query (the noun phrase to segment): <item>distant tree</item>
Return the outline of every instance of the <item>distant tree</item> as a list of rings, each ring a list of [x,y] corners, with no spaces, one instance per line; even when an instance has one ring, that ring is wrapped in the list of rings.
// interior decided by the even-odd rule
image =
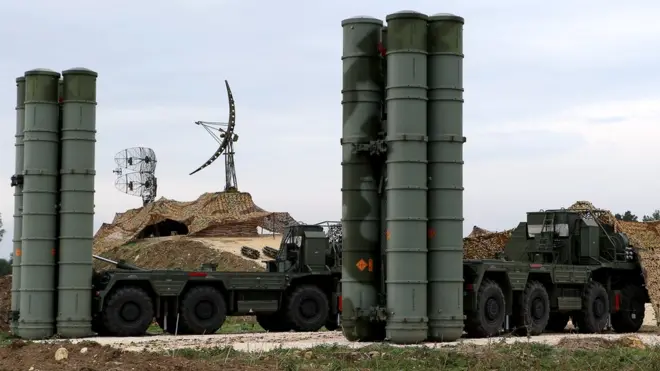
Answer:
[[[11,264],[7,259],[1,258],[0,259],[0,276],[4,276],[10,274],[11,274],[12,269]]]
[[[0,215],[0,242],[2,241],[5,231],[3,227],[2,216],[1,212]]]
[[[659,221],[660,219],[660,210],[656,209],[650,216],[648,215],[644,215],[643,217],[643,221],[646,222],[655,221]]]
[[[615,214],[615,218],[619,220],[626,221],[638,221],[638,217],[635,215],[630,211],[626,211],[623,215],[621,214]]]
[[[13,259],[14,255],[12,251],[9,256],[9,263],[12,264],[13,264]]]

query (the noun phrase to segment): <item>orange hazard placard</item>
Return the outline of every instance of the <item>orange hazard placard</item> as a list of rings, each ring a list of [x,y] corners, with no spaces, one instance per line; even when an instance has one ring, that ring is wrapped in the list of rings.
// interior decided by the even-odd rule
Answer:
[[[22,254],[22,250],[20,249],[16,249],[15,254],[15,256],[20,257]]]
[[[368,265],[367,263],[364,259],[360,259],[356,264],[357,268],[361,271],[364,271],[365,267],[366,269]]]
[[[373,272],[373,259],[368,259],[368,270],[369,272]]]
[[[436,236],[436,232],[435,229],[431,228],[430,227],[427,231],[427,235],[429,239],[431,239],[435,237]]]
[[[385,236],[387,240],[389,240],[391,236],[391,233],[388,229],[385,233]]]

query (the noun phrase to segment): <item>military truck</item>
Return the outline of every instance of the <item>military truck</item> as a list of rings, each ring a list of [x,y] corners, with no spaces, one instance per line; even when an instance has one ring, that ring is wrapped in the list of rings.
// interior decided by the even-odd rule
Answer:
[[[291,331],[317,331],[324,326],[330,330],[338,329],[339,307],[339,284],[341,272],[341,245],[331,244],[321,225],[297,225],[287,227],[280,244],[279,252],[275,260],[266,261],[267,272],[218,272],[215,265],[205,264],[197,271],[170,270],[145,270],[122,261],[116,262],[117,268],[95,274],[93,280],[93,330],[100,335],[121,336],[137,336],[144,335],[154,318],[165,332],[179,334],[213,334],[221,328],[227,316],[255,315],[258,322],[265,330],[274,332]]]
[[[570,210],[560,209],[527,213],[527,221],[519,224],[497,259],[464,261],[464,299],[465,329],[469,337],[486,337],[498,335],[501,331],[508,330],[534,335],[547,331],[560,331],[565,328],[570,317],[580,333],[598,333],[603,331],[610,325],[617,332],[637,332],[644,320],[645,303],[650,301],[639,259],[627,236],[601,221],[606,211],[593,209]]]

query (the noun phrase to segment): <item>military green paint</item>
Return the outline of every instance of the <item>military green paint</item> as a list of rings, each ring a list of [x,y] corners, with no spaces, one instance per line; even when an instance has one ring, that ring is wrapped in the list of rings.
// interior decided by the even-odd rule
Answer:
[[[379,291],[386,294],[386,260],[387,241],[385,237],[387,230],[387,201],[386,194],[384,190],[387,180],[387,167],[384,161],[381,166],[381,170],[380,199],[381,197],[380,212],[381,236],[380,241],[381,257],[380,286]],[[385,96],[387,69],[387,61],[381,51],[381,74],[382,78],[381,85],[381,95],[383,100],[381,122],[381,129],[384,134],[387,130],[387,106],[384,101]],[[381,38],[382,50],[386,50],[387,46],[387,27],[383,27],[381,30]],[[387,303],[380,303],[384,306]]]
[[[96,121],[96,87],[97,73],[84,68],[76,68],[63,71],[62,123],[61,136],[61,164],[60,171],[61,181],[60,234],[57,331],[60,336],[74,338],[92,335],[91,318],[92,259],[94,204]]]
[[[19,183],[14,186],[14,210],[13,219],[14,223],[13,238],[12,284],[11,293],[11,309],[12,315],[19,312],[20,302],[20,277],[22,225],[23,195],[23,186]],[[15,151],[15,170],[14,175],[19,177],[23,175],[24,159],[24,149],[23,138],[25,111],[24,112],[25,89],[25,78],[22,76],[16,79],[17,89],[16,118]],[[10,324],[10,328],[13,334],[17,334],[18,321],[12,317]]]
[[[23,339],[38,339],[52,336],[54,332],[55,262],[55,254],[57,246],[57,216],[59,156],[58,89],[59,73],[44,69],[38,69],[25,72],[25,88],[24,169],[21,279],[18,332]]]
[[[416,12],[405,11],[388,15],[386,19],[388,24],[387,39],[387,86],[386,93],[387,115],[387,172],[388,178],[386,187],[388,239],[387,244],[387,318],[386,335],[391,342],[400,344],[421,342],[427,338],[427,145],[427,16]]]
[[[359,262],[372,260],[374,266],[380,264],[380,248],[379,244],[380,216],[378,190],[378,181],[374,167],[368,153],[355,151],[376,138],[380,128],[382,98],[381,89],[381,60],[378,50],[382,21],[372,18],[360,17],[342,20],[343,36],[343,53],[342,57],[343,71],[342,102],[343,127],[342,134],[342,219],[343,241],[342,266],[342,324],[344,336],[350,341],[373,339],[376,335],[366,313],[377,306],[379,283],[375,269],[357,267]]]
[[[463,59],[462,36],[463,18],[449,14],[439,14],[429,17],[428,36],[428,169],[429,180],[428,201],[428,224],[429,232],[428,251],[429,339],[437,341],[454,341],[462,336],[463,326],[463,149],[463,95],[462,72]]]

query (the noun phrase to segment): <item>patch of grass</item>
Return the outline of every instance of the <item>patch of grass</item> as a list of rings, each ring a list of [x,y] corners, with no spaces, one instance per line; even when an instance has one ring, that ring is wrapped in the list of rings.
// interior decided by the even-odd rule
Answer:
[[[12,341],[13,340],[17,339],[17,337],[8,332],[0,332],[0,347],[2,347],[10,345]]]
[[[656,347],[641,349],[616,346],[585,350],[573,350],[532,343],[522,343],[513,345],[500,344],[487,346],[459,346],[451,348],[433,349],[426,347],[398,347],[383,345],[366,347],[361,349],[333,346],[321,346],[306,350],[286,350],[282,349],[260,353],[243,353],[230,348],[188,349],[174,351],[176,355],[191,359],[203,359],[211,361],[224,369],[264,369],[268,368],[276,370],[412,370],[539,370],[617,370],[660,370],[660,348]]]

